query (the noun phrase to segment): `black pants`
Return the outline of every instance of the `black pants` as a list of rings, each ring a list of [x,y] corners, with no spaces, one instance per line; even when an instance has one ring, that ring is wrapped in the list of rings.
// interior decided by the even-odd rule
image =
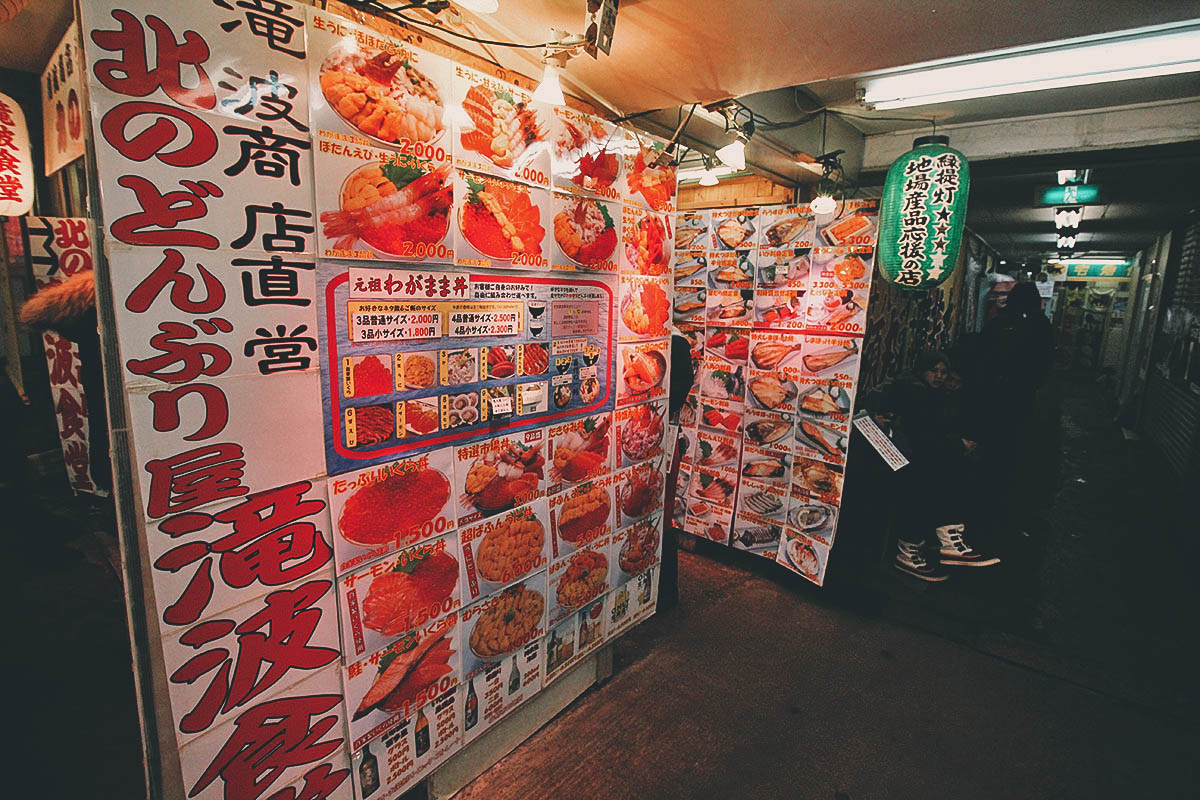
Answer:
[[[906,542],[915,543],[935,540],[935,527],[965,522],[970,502],[972,465],[963,457],[946,454],[911,457],[910,463],[895,473],[897,483],[898,537]]]

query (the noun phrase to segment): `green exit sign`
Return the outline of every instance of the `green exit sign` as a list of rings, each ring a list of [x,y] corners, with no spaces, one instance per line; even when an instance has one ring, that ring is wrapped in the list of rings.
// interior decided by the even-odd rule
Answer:
[[[1100,184],[1074,184],[1072,185],[1062,185],[1038,187],[1035,191],[1034,202],[1035,207],[1095,205],[1104,203]]]

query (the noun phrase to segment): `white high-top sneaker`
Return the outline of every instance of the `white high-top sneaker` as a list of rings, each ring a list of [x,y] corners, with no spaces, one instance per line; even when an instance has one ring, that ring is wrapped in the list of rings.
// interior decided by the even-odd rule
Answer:
[[[1000,558],[985,556],[974,550],[963,540],[964,525],[958,524],[936,527],[936,533],[940,546],[939,556],[942,564],[952,566],[988,566],[1000,563]]]
[[[932,582],[938,582],[946,580],[948,576],[935,565],[929,563],[920,551],[925,542],[913,543],[898,539],[898,550],[894,565],[897,569],[921,580]]]

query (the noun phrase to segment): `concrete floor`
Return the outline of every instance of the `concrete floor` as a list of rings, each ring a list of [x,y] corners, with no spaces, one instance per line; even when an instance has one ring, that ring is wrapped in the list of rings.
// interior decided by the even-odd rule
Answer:
[[[960,570],[946,584],[919,584],[878,563],[868,563],[834,592],[811,590],[777,567],[708,547],[702,555],[681,552],[680,605],[617,641],[615,677],[591,692],[459,794],[460,800],[664,798],[1137,798],[1194,796],[1200,773],[1194,754],[1199,743],[1195,662],[1200,591],[1194,578],[1195,524],[1188,487],[1175,483],[1144,444],[1125,440],[1088,384],[1065,384],[1062,423],[1063,486],[1038,526],[1005,547],[1006,564],[993,570]]]

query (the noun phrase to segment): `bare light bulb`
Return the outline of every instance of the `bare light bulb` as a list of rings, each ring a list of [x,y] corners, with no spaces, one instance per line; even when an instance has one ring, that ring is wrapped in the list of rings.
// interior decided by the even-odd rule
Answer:
[[[698,182],[702,186],[714,186],[718,185],[719,180],[714,170],[710,169],[705,169]]]
[[[739,136],[731,143],[717,150],[715,154],[721,162],[736,171],[740,171],[745,169],[745,143]]]

